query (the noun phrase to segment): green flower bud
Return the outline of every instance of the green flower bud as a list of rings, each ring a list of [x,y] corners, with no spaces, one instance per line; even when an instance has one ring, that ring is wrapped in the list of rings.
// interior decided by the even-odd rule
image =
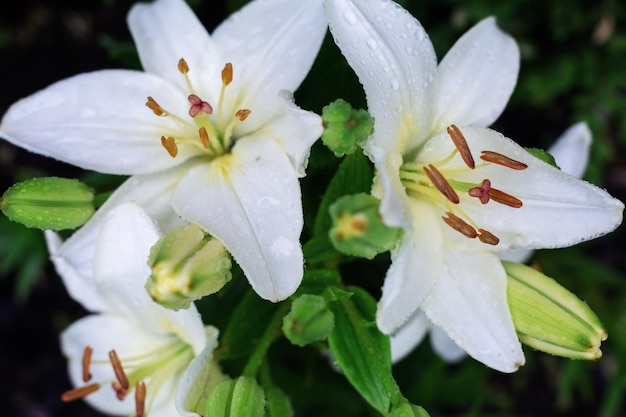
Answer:
[[[380,201],[371,195],[363,193],[341,197],[332,204],[329,209],[333,223],[329,233],[331,241],[337,250],[346,254],[371,259],[378,254],[390,250],[395,246],[401,235],[401,229],[389,227],[384,224],[379,214]]]
[[[153,299],[165,307],[175,310],[182,308],[188,308],[193,301],[218,291],[231,279],[231,260],[230,255],[219,241],[206,234],[202,229],[195,225],[190,225],[175,228],[157,242],[151,249],[148,265],[152,268],[152,273],[146,284],[146,289]]]
[[[77,180],[54,177],[45,177],[27,180],[13,185],[4,193],[0,207],[3,213],[11,220],[22,224],[30,228],[35,228],[43,230],[54,230],[73,229],[81,226],[94,214],[94,193],[92,189]]]
[[[320,296],[308,294],[304,294],[296,299],[291,306],[291,311],[284,317],[282,329],[286,337],[294,344],[299,346],[303,346],[313,342],[326,339],[334,327],[334,315],[327,307],[326,300]]]
[[[514,324],[521,342],[534,348],[552,354],[569,358],[594,360],[603,356],[599,346],[607,337],[607,333],[597,317],[587,304],[552,279],[530,267],[516,263],[502,262],[508,276],[507,296]]]
[[[351,105],[342,99],[338,99],[322,108],[322,119],[325,128],[321,138],[324,144],[338,157],[354,152],[358,144],[368,138],[373,131],[373,120],[367,111],[362,109],[357,110],[353,109]]]
[[[223,381],[216,386],[211,393],[208,400],[204,416],[219,417],[260,417],[264,416],[265,410],[265,395],[263,389],[259,386],[254,378],[243,376],[235,379]]]

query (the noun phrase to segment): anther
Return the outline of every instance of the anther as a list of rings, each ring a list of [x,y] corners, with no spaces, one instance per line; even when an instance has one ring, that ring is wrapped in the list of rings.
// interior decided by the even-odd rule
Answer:
[[[525,164],[515,160],[496,152],[483,150],[480,157],[482,160],[500,165],[516,170],[524,170],[529,167]]]
[[[115,350],[111,350],[109,353],[109,359],[111,363],[118,382],[119,382],[121,389],[128,390],[130,385],[129,381],[123,368],[120,360]]]
[[[199,130],[199,134],[200,140],[204,148],[207,149],[209,148],[210,140],[208,133],[205,127],[201,127]]]
[[[61,398],[63,402],[70,402],[79,399],[83,398],[98,390],[100,388],[100,384],[94,383],[82,387],[69,390],[62,394]]]
[[[189,111],[189,115],[192,117],[196,117],[201,111],[207,114],[211,114],[213,111],[212,106],[207,102],[203,100],[195,94],[191,94],[188,96],[188,100],[191,104]]]
[[[178,69],[181,74],[186,75],[189,71],[189,67],[185,59],[181,57],[178,63]]]
[[[165,136],[161,136],[161,141],[162,145],[170,155],[172,158],[176,157],[178,152],[178,148],[175,141],[175,138],[171,137],[171,136],[166,138]]]
[[[251,110],[247,109],[239,109],[235,114],[235,118],[236,117],[240,120],[238,121],[243,121],[251,114]]]
[[[488,204],[490,197],[489,193],[491,189],[491,183],[489,179],[484,179],[481,185],[476,187],[471,188],[468,192],[470,196],[474,197],[479,198],[482,204]]]
[[[226,63],[221,73],[222,80],[224,86],[228,86],[232,81],[233,77],[233,68],[231,63],[229,62],[230,63]]]
[[[500,190],[493,188],[489,188],[489,197],[493,200],[499,203],[515,208],[521,208],[523,204],[522,201],[513,196],[506,193]]]
[[[489,231],[482,229],[478,228],[478,237],[481,242],[492,245],[496,245],[499,243],[500,239]]]
[[[425,173],[436,188],[451,202],[457,205],[460,201],[458,196],[454,190],[441,173],[431,164],[428,167],[424,166],[423,169]]]
[[[453,124],[447,128],[447,132],[451,138],[455,146],[459,152],[463,160],[470,169],[475,169],[475,163],[466,140],[460,130]]]
[[[83,382],[88,382],[91,378],[90,367],[93,350],[90,346],[86,346],[83,354],[82,363],[82,376]]]
[[[136,417],[145,417],[145,410],[146,388],[146,384],[142,381],[137,381],[135,385],[135,401]]]
[[[150,96],[148,96],[145,105],[152,110],[154,114],[158,116],[162,116],[166,114],[166,113],[160,105]]]
[[[478,236],[476,229],[457,216],[450,212],[446,212],[442,218],[447,225],[469,238],[474,238]]]

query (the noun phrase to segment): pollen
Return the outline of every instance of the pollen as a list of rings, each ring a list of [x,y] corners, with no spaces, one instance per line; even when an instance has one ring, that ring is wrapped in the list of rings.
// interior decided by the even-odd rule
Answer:
[[[129,381],[124,370],[120,360],[115,350],[111,350],[109,353],[109,358],[113,368],[116,378],[119,383],[120,387],[127,391],[130,386]]]
[[[223,86],[227,86],[232,82],[233,78],[233,67],[231,63],[229,62],[230,63],[226,63],[221,73],[222,80],[223,84]]]
[[[469,238],[477,238],[478,234],[475,228],[467,223],[462,219],[450,212],[446,212],[442,218],[447,225]]]
[[[199,137],[203,147],[208,150],[210,143],[210,139],[207,131],[205,127],[201,127],[199,130]]]
[[[511,169],[518,170],[524,170],[528,168],[526,164],[515,160],[496,152],[483,150],[480,157],[483,161],[494,163],[498,165],[504,166]]]
[[[137,381],[135,385],[135,401],[136,417],[145,417],[146,384],[142,381]]]
[[[489,192],[489,197],[493,200],[501,204],[507,205],[507,206],[515,208],[520,208],[523,206],[523,202],[517,198],[500,190],[494,188],[490,188],[488,192]]]
[[[453,124],[447,128],[447,132],[452,140],[455,146],[466,165],[471,169],[475,169],[475,162],[465,138],[457,126]]]
[[[186,75],[189,71],[189,67],[185,59],[181,57],[178,63],[178,69],[181,74]]]
[[[61,399],[64,402],[69,402],[77,400],[85,397],[96,391],[100,388],[100,384],[96,383],[88,385],[67,391],[62,394]]]
[[[499,243],[500,239],[489,231],[479,228],[478,231],[478,237],[481,242],[492,245],[496,245]]]
[[[244,121],[251,113],[251,110],[247,109],[240,109],[235,113],[235,117],[240,121]]]
[[[93,350],[90,346],[86,346],[83,354],[82,363],[82,376],[83,382],[88,382],[91,378],[90,367]]]
[[[178,152],[178,148],[176,144],[175,138],[171,137],[172,136],[169,137],[161,136],[161,143],[162,145],[170,155],[173,159],[174,158],[176,157]]]
[[[148,96],[145,105],[152,110],[155,115],[159,116],[163,116],[167,114],[159,104],[150,96]]]
[[[423,169],[425,173],[433,185],[451,202],[457,205],[460,201],[458,195],[442,174],[431,164],[428,167],[424,166]]]

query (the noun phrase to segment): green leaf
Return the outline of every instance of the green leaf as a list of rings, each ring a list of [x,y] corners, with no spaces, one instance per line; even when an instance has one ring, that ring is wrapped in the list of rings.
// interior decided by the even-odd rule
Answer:
[[[526,151],[535,157],[559,169],[561,168],[557,165],[557,164],[554,158],[551,154],[544,150],[539,148],[527,148],[529,147],[523,149],[527,150]]]
[[[268,406],[269,417],[294,417],[294,411],[292,407],[291,402],[289,398],[280,388],[273,386],[274,387],[267,388],[265,393]]]
[[[308,263],[318,263],[330,260],[331,259],[340,255],[332,244],[328,235],[318,235],[306,242],[303,246],[303,253],[305,258]]]
[[[227,380],[218,384],[211,393],[209,397],[204,415],[208,416],[231,417],[261,417],[264,415],[265,401],[265,395],[263,390],[252,377],[240,377],[233,380]]]

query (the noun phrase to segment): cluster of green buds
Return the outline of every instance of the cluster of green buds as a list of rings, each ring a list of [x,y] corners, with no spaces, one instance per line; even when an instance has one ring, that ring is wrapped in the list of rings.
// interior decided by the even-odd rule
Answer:
[[[363,109],[353,109],[349,103],[342,99],[338,99],[324,107],[322,111],[322,119],[325,128],[321,138],[324,144],[338,157],[354,152],[359,144],[369,137],[373,131],[373,120],[367,111]]]

